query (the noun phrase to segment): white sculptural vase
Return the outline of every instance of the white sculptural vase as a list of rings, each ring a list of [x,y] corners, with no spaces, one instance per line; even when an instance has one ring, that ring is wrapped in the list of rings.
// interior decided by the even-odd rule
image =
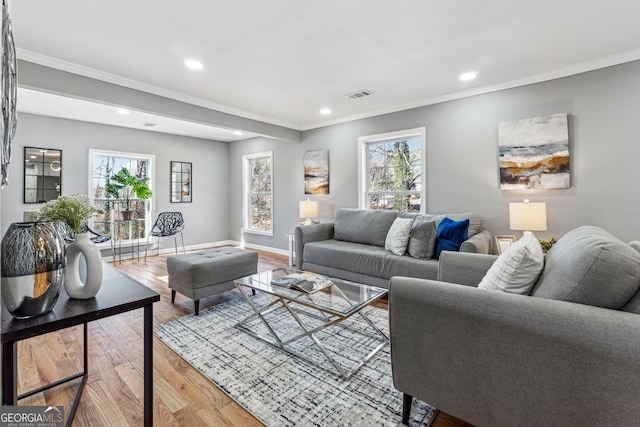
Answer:
[[[90,233],[82,233],[76,235],[75,241],[67,246],[67,261],[64,285],[67,293],[71,298],[82,299],[86,299],[93,298],[99,291],[102,281],[102,263],[100,251],[95,244],[90,239]],[[81,259],[80,254],[82,254],[86,263],[86,279],[84,284],[80,276]]]

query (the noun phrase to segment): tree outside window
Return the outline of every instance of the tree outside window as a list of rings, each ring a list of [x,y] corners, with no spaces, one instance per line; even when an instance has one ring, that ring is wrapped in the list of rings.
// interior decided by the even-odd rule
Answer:
[[[244,230],[250,232],[272,235],[273,227],[273,171],[272,152],[243,156],[244,182],[245,193],[244,198]]]
[[[374,210],[383,209],[393,209],[405,212],[420,212],[423,204],[422,183],[422,157],[424,136],[423,132],[413,133],[402,133],[360,138],[361,148],[363,152],[361,167],[361,175],[365,178],[362,186],[361,207]]]

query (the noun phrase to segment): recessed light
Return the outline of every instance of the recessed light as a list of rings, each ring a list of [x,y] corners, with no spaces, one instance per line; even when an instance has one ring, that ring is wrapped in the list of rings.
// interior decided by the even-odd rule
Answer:
[[[320,110],[320,114],[324,115],[328,115],[332,112],[330,108],[323,108]]]
[[[476,78],[478,73],[474,71],[469,71],[471,72],[466,72],[460,75],[459,78],[460,80],[464,81],[468,81],[472,80]]]
[[[203,65],[201,62],[194,59],[186,59],[185,62],[185,66],[190,69],[195,70],[199,70],[203,69]]]
[[[118,114],[127,115],[131,113],[131,111],[125,108],[117,108],[116,111]]]
[[[36,156],[35,155],[31,155],[30,158],[31,159],[36,159]]]
[[[234,135],[239,136],[243,135],[244,134],[240,131],[234,131],[233,133]]]

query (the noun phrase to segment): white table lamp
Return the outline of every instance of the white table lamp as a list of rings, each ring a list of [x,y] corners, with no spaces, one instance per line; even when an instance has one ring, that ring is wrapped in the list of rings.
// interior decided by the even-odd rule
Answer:
[[[304,225],[312,225],[312,218],[318,217],[318,201],[313,201],[308,200],[304,201],[299,201],[299,218],[306,218]]]
[[[535,202],[533,203],[526,200],[523,202],[509,203],[509,207],[510,229],[515,230],[522,230],[524,235],[525,235],[534,231],[543,231],[547,230],[546,208],[546,202]]]

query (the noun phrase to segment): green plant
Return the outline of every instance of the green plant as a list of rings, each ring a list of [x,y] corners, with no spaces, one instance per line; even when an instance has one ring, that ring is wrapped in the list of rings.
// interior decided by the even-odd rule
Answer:
[[[91,205],[90,200],[87,196],[79,194],[60,195],[57,199],[45,203],[37,215],[37,221],[42,222],[50,221],[53,222],[63,222],[67,224],[71,230],[78,234],[81,233],[82,224],[95,214],[99,212],[96,208]]]
[[[556,239],[553,237],[551,237],[549,241],[539,240],[539,241],[542,247],[544,253],[547,253],[550,248],[556,243]]]
[[[115,198],[120,198],[125,200],[127,212],[131,210],[131,202],[136,197],[144,200],[149,198],[152,196],[152,192],[147,183],[149,177],[139,178],[131,174],[128,169],[123,167],[119,172],[110,177],[105,187],[107,194]]]

